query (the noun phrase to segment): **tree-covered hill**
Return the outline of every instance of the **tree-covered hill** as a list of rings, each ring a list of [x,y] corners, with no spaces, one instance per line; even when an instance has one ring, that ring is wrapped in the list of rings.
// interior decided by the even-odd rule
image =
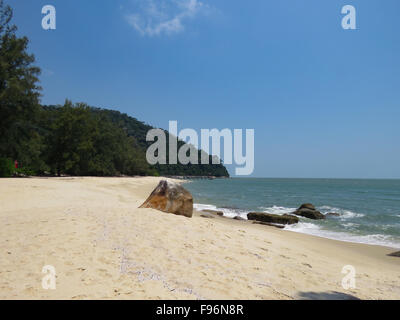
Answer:
[[[47,162],[52,164],[51,171],[78,175],[86,174],[95,175],[106,175],[125,174],[183,176],[205,176],[228,177],[229,175],[225,167],[221,164],[213,166],[211,156],[209,165],[194,165],[190,164],[186,165],[179,164],[173,165],[148,165],[146,161],[146,150],[153,142],[146,141],[146,135],[153,127],[118,111],[91,107],[84,104],[73,105],[68,100],[64,106],[43,106],[41,112],[41,122],[38,128],[46,137],[49,146],[58,146],[57,150],[48,150],[46,154],[50,157]],[[66,161],[57,159],[57,152],[67,154],[69,158],[81,159],[84,153],[86,158],[94,149],[101,151],[102,155],[108,154],[106,162],[97,160],[97,167],[90,161],[83,165],[83,169],[71,167],[73,160]],[[130,160],[119,160],[127,162],[126,166],[113,167],[112,155],[125,158],[131,156]],[[61,162],[65,170],[58,170],[57,165]],[[178,149],[184,145],[183,141],[178,141]],[[135,163],[135,167],[130,167],[128,163]],[[169,133],[164,130],[168,141]],[[82,155],[76,153],[81,149]],[[106,140],[103,136],[108,135]],[[167,147],[167,158],[169,156]]]
[[[148,131],[155,128],[118,111],[102,109],[95,109],[94,107],[93,112],[105,115],[108,118],[115,124],[124,129],[130,137],[134,137],[141,148],[145,151],[153,142],[146,142],[146,136]],[[212,165],[212,159],[210,155],[210,165],[201,165],[203,164],[193,165],[190,164],[186,165],[179,164],[175,165],[159,165],[153,166],[160,175],[208,176],[223,177],[229,177],[229,174],[223,164],[216,165]],[[178,151],[185,143],[182,141],[178,141]],[[166,134],[167,145],[168,147],[169,135],[169,131],[164,130]],[[167,160],[169,156],[169,151],[167,147]],[[201,158],[201,154],[198,150],[200,160]]]

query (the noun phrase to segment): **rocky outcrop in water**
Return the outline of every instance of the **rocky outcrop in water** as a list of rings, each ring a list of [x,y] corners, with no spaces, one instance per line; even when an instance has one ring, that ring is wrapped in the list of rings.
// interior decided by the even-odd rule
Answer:
[[[189,191],[188,191],[179,184],[169,182],[163,179],[140,208],[151,208],[165,212],[188,217],[192,217],[193,213],[193,198]]]
[[[311,219],[318,220],[326,219],[325,215],[324,215],[315,208],[313,204],[308,203],[306,204],[302,204],[293,214]]]
[[[329,217],[337,217],[342,216],[338,213],[336,213],[330,212],[332,213],[328,213],[324,216]]]
[[[247,215],[247,216],[249,220],[253,220],[268,223],[284,224],[285,225],[290,224],[294,224],[299,222],[299,218],[292,215],[284,214],[286,215],[279,215],[260,212],[252,212]]]

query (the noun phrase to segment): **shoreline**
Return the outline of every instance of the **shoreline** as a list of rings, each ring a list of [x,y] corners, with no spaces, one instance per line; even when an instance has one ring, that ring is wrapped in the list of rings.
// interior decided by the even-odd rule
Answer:
[[[281,229],[273,226],[260,224],[254,221],[246,220],[240,220],[238,221],[234,219],[229,217],[213,215],[212,217],[218,221],[222,221],[226,222],[230,220],[235,221],[238,223],[247,224],[247,225],[262,228],[268,228],[268,230],[275,230],[278,232],[296,234],[314,239],[315,240],[322,240],[320,241],[327,240],[336,243],[336,245],[347,244],[354,245],[358,246],[358,245],[370,247],[377,247],[381,249],[388,250],[392,253],[397,250],[399,250],[399,248],[387,246],[386,245],[374,244],[362,243],[336,239],[329,238],[321,236],[304,233],[290,230],[286,229]],[[205,213],[202,211],[194,210],[194,215],[200,218]]]
[[[319,238],[332,240],[342,242],[349,243],[362,244],[374,246],[378,246],[386,248],[389,248],[393,250],[400,250],[400,244],[391,246],[390,244],[376,243],[371,243],[353,240],[340,239],[338,235],[344,235],[350,237],[368,237],[368,235],[357,235],[349,233],[324,229],[320,230],[323,232],[335,234],[331,236],[325,236],[321,234],[314,234],[296,230],[297,229],[290,229],[297,226],[295,225],[281,225],[277,224],[277,227],[282,226],[282,230],[306,235]],[[198,207],[204,207],[204,210],[198,208],[194,209],[198,212],[203,212],[203,210],[219,211],[229,208],[221,208],[211,204],[195,203],[194,205]],[[235,215],[241,217],[242,213],[235,213],[230,216],[223,216],[224,218],[229,219],[233,219]],[[302,220],[298,224],[305,223],[312,224],[316,220]],[[245,220],[247,221],[247,217]],[[337,236],[337,238],[334,237]]]
[[[5,299],[320,299],[400,299],[400,258],[386,256],[396,250],[386,247],[333,240],[222,217],[204,218],[196,211],[191,219],[139,207],[162,178],[157,177],[110,178],[54,178],[0,179],[0,220],[4,232],[0,235],[1,256],[0,263],[0,298]],[[51,291],[41,288],[42,268],[46,265],[53,265],[57,271],[57,290]],[[353,265],[356,270],[357,287],[347,291],[341,286],[343,266]],[[173,180],[181,184],[183,180]]]

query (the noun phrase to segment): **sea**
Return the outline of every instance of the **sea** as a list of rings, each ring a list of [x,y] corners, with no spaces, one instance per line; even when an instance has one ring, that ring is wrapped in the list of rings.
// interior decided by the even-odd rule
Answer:
[[[326,220],[313,220],[300,217],[300,223],[284,227],[288,231],[303,233],[336,240],[385,246],[395,248],[400,248],[400,180],[338,179],[285,179],[263,178],[231,178],[229,179],[203,180],[194,180],[184,185],[194,196],[194,207],[198,210],[208,209],[222,211],[226,217],[232,218],[238,216],[246,219],[249,212],[264,212],[282,215],[286,213],[291,213],[304,203],[312,203],[321,213],[326,214],[331,212],[341,214],[336,217],[329,216]]]

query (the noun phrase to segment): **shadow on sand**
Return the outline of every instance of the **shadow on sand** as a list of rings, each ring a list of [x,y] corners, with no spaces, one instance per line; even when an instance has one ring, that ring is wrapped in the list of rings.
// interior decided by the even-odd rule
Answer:
[[[329,292],[300,292],[298,295],[299,299],[304,300],[360,300],[360,299],[352,295],[344,293],[333,291]]]
[[[387,255],[389,256],[394,257],[400,257],[400,251],[396,252],[393,253]]]

